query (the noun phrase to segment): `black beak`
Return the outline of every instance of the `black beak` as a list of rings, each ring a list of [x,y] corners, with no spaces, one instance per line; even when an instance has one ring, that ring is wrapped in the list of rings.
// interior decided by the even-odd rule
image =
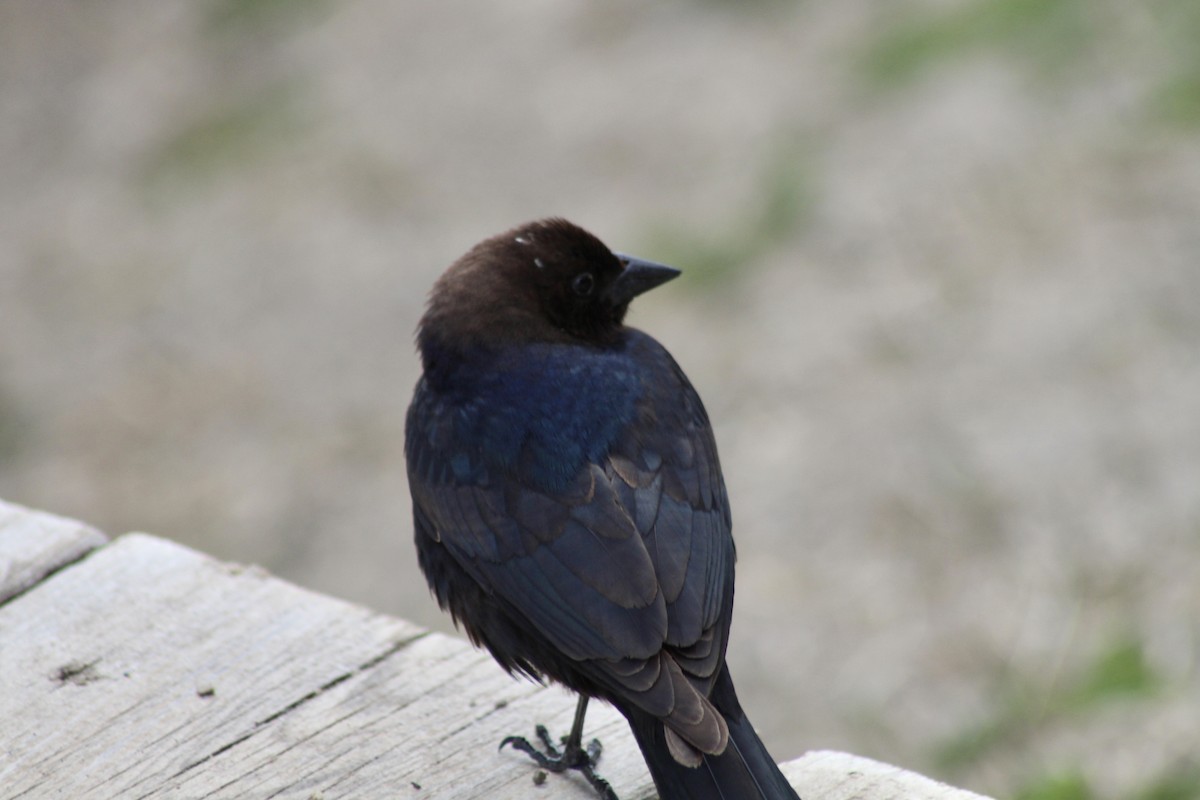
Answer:
[[[605,292],[606,299],[614,308],[626,305],[635,297],[672,279],[681,274],[680,270],[661,264],[636,258],[620,253],[613,253],[624,266],[623,270]]]

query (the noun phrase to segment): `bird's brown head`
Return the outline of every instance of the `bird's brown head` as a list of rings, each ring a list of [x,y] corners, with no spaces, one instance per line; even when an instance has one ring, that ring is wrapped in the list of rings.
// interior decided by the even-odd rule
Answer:
[[[602,346],[617,337],[632,298],[680,274],[676,269],[614,253],[593,235],[566,220],[554,218],[530,222],[479,243],[447,269],[434,286],[418,332],[418,343],[425,357],[432,346],[454,349],[522,342],[574,342]]]

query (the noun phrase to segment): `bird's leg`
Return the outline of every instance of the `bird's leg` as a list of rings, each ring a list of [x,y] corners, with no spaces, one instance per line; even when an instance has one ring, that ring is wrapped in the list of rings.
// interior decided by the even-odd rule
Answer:
[[[500,745],[501,749],[507,745],[527,754],[542,768],[550,772],[559,773],[570,769],[579,771],[604,800],[618,800],[616,794],[605,780],[595,773],[595,767],[601,755],[602,747],[598,739],[593,739],[585,749],[582,745],[583,726],[589,697],[581,695],[578,701],[573,724],[569,734],[561,739],[562,751],[554,744],[546,727],[539,724],[535,730],[546,752],[540,751],[525,738],[513,736],[505,738]]]

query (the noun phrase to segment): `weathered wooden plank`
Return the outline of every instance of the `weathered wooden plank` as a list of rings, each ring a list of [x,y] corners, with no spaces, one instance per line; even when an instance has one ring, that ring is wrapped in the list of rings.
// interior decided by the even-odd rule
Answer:
[[[252,568],[223,564],[169,542],[134,533],[53,575],[0,609],[0,799],[145,800],[152,798],[282,798],[312,800],[343,798],[594,798],[579,776],[549,776],[544,787],[534,786],[535,768],[523,755],[496,749],[504,735],[531,734],[535,720],[563,733],[572,721],[573,697],[506,676],[489,658],[457,639],[423,632],[409,624],[294,587]],[[808,800],[890,799],[969,800],[975,796],[875,762],[835,753],[812,753],[785,768]],[[607,745],[600,769],[625,800],[649,800],[655,793],[624,721],[611,708],[595,704],[589,713],[589,736],[599,736]]]
[[[29,509],[0,500],[0,604],[27,589],[55,570],[76,560],[106,541],[106,537],[98,531],[80,522],[50,514]]]
[[[783,771],[801,796],[807,800],[989,800],[984,796],[950,786],[900,768],[854,755],[832,751],[814,751],[783,766]]]
[[[544,722],[555,732],[566,733],[575,707],[573,697],[506,676],[492,661],[455,638],[431,634],[288,714],[271,735],[222,753],[214,768],[182,775],[177,787],[183,797],[200,797],[341,798],[400,797],[515,800],[532,796],[536,768],[524,755],[498,749],[499,742],[508,734],[531,734],[535,720]],[[589,736],[600,736],[607,749],[600,766],[623,798],[643,797],[650,780],[624,721],[610,708],[598,706],[589,718]],[[595,800],[594,792],[578,777],[549,776],[550,797]]]
[[[0,609],[0,721],[0,797],[129,798],[172,795],[171,788],[187,771],[204,769],[214,756],[258,735],[272,735],[280,716],[422,635],[415,626],[294,587],[255,570],[223,564],[175,544],[142,535],[128,535],[54,575]]]
[[[527,798],[534,788],[534,764],[519,753],[498,750],[499,741],[509,734],[533,735],[534,721],[545,722],[554,732],[566,733],[575,707],[575,698],[506,676],[494,663],[458,640],[433,634],[405,648],[367,673],[361,673],[286,716],[272,737],[223,753],[218,768],[184,776],[179,784],[180,796],[206,796],[218,788],[230,796],[262,796],[266,798],[307,798],[314,792],[326,799],[404,796],[463,800]],[[623,798],[634,799],[647,793],[634,790],[648,787],[649,778],[625,723],[612,709],[597,705],[589,720],[588,734],[599,736],[608,748],[600,766]],[[551,776],[554,798],[595,799],[594,793],[580,778]]]

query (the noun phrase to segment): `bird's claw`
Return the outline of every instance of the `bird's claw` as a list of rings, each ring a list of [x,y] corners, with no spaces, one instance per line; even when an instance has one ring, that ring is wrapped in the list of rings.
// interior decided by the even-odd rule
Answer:
[[[595,767],[602,755],[602,745],[598,739],[593,739],[587,744],[586,749],[575,743],[570,742],[568,737],[562,737],[562,751],[553,741],[545,725],[537,725],[535,731],[545,751],[540,750],[523,737],[513,736],[506,737],[499,745],[500,749],[509,746],[528,755],[541,768],[549,772],[560,773],[569,770],[575,770],[581,773],[603,800],[619,800],[607,781],[596,774]]]

